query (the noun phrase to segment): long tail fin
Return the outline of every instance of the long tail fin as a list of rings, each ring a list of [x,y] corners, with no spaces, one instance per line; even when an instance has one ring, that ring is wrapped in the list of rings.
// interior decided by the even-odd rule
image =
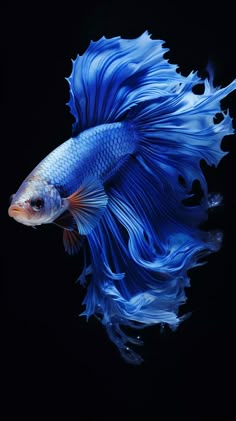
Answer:
[[[103,39],[91,45],[88,63],[94,63],[91,57],[98,51],[98,70],[83,83],[82,87],[75,81],[76,95],[72,95],[70,104],[76,118],[75,131],[103,122],[115,121],[126,112],[127,124],[132,125],[139,139],[137,151],[107,183],[106,188],[109,199],[107,208],[98,225],[87,237],[91,252],[90,264],[87,270],[90,280],[84,302],[86,308],[83,314],[87,316],[96,315],[106,327],[110,338],[115,343],[126,360],[138,365],[143,359],[130,348],[130,344],[140,345],[140,340],[127,335],[120,326],[132,327],[137,329],[164,322],[174,329],[180,324],[179,308],[186,300],[185,288],[189,286],[188,270],[200,264],[199,259],[220,248],[222,237],[220,232],[209,233],[200,229],[200,224],[207,219],[207,212],[209,204],[207,183],[200,167],[200,161],[204,160],[210,165],[217,165],[224,155],[220,147],[222,138],[226,135],[233,133],[232,122],[228,112],[221,112],[220,101],[236,88],[236,80],[222,90],[213,86],[212,79],[201,80],[195,72],[184,78],[162,57],[160,41],[151,41],[146,32],[137,40]],[[92,101],[84,92],[91,89],[86,84],[97,85],[93,107],[85,107],[87,114],[81,111],[78,89],[87,104]],[[202,191],[202,198],[192,206],[188,204],[194,180],[199,180]],[[204,92],[200,95],[194,94],[193,87],[200,83],[204,85]],[[217,113],[221,113],[222,119],[218,124],[213,119]]]

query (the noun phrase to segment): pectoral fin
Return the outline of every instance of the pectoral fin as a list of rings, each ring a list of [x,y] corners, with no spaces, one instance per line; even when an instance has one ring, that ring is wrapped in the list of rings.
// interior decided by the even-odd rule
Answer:
[[[108,197],[105,192],[102,184],[98,178],[90,177],[86,178],[78,190],[67,198],[65,199],[67,202],[67,208],[73,217],[77,225],[79,233],[82,235],[86,235],[90,233],[95,227],[99,221],[105,210],[108,201]]]

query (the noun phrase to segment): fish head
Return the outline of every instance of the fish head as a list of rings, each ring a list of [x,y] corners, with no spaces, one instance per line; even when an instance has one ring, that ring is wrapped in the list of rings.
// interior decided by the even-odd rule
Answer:
[[[11,196],[11,203],[8,212],[9,216],[15,219],[16,221],[29,226],[34,226],[53,222],[64,210],[63,200],[55,186],[49,183],[45,180],[39,177],[33,177],[33,176],[26,179],[15,194]]]

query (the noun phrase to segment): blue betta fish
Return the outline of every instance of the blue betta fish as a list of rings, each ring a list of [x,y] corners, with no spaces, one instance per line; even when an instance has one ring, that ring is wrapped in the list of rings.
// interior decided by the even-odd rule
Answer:
[[[63,240],[66,252],[73,254],[84,249],[84,266],[79,278],[81,283],[88,286],[84,302],[85,310],[82,314],[88,317],[95,315],[106,328],[110,339],[115,343],[124,359],[133,364],[141,364],[142,358],[130,346],[141,344],[140,338],[127,335],[127,327],[137,329],[157,324],[168,325],[174,330],[183,318],[179,316],[179,307],[186,302],[185,288],[189,286],[188,270],[200,264],[199,260],[220,248],[222,237],[220,231],[208,232],[200,227],[207,218],[208,208],[219,205],[221,195],[209,196],[207,183],[200,166],[202,159],[208,164],[217,166],[225,153],[220,149],[223,136],[233,133],[232,120],[228,112],[222,112],[219,102],[236,88],[236,80],[222,89],[214,87],[211,72],[209,77],[203,80],[193,71],[186,78],[162,56],[167,50],[161,40],[152,40],[146,32],[136,39],[102,38],[96,42],[91,42],[85,53],[73,62],[72,74],[68,79],[70,90],[69,108],[75,119],[71,138],[54,150],[30,173],[13,198],[8,213],[17,221],[30,226],[53,223],[63,228]],[[191,205],[187,202],[192,195],[193,182],[197,180],[201,184],[202,199]],[[195,94],[193,88],[200,83],[205,87],[203,94]],[[221,112],[221,122],[213,118]]]

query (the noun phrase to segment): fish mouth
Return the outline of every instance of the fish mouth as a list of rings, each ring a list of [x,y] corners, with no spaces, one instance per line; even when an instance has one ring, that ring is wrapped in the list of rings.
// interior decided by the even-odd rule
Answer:
[[[17,205],[13,204],[15,205],[11,205],[8,210],[8,215],[13,218],[16,219],[20,219],[25,218],[29,219],[30,217],[30,215],[28,211],[20,206],[21,205]]]

